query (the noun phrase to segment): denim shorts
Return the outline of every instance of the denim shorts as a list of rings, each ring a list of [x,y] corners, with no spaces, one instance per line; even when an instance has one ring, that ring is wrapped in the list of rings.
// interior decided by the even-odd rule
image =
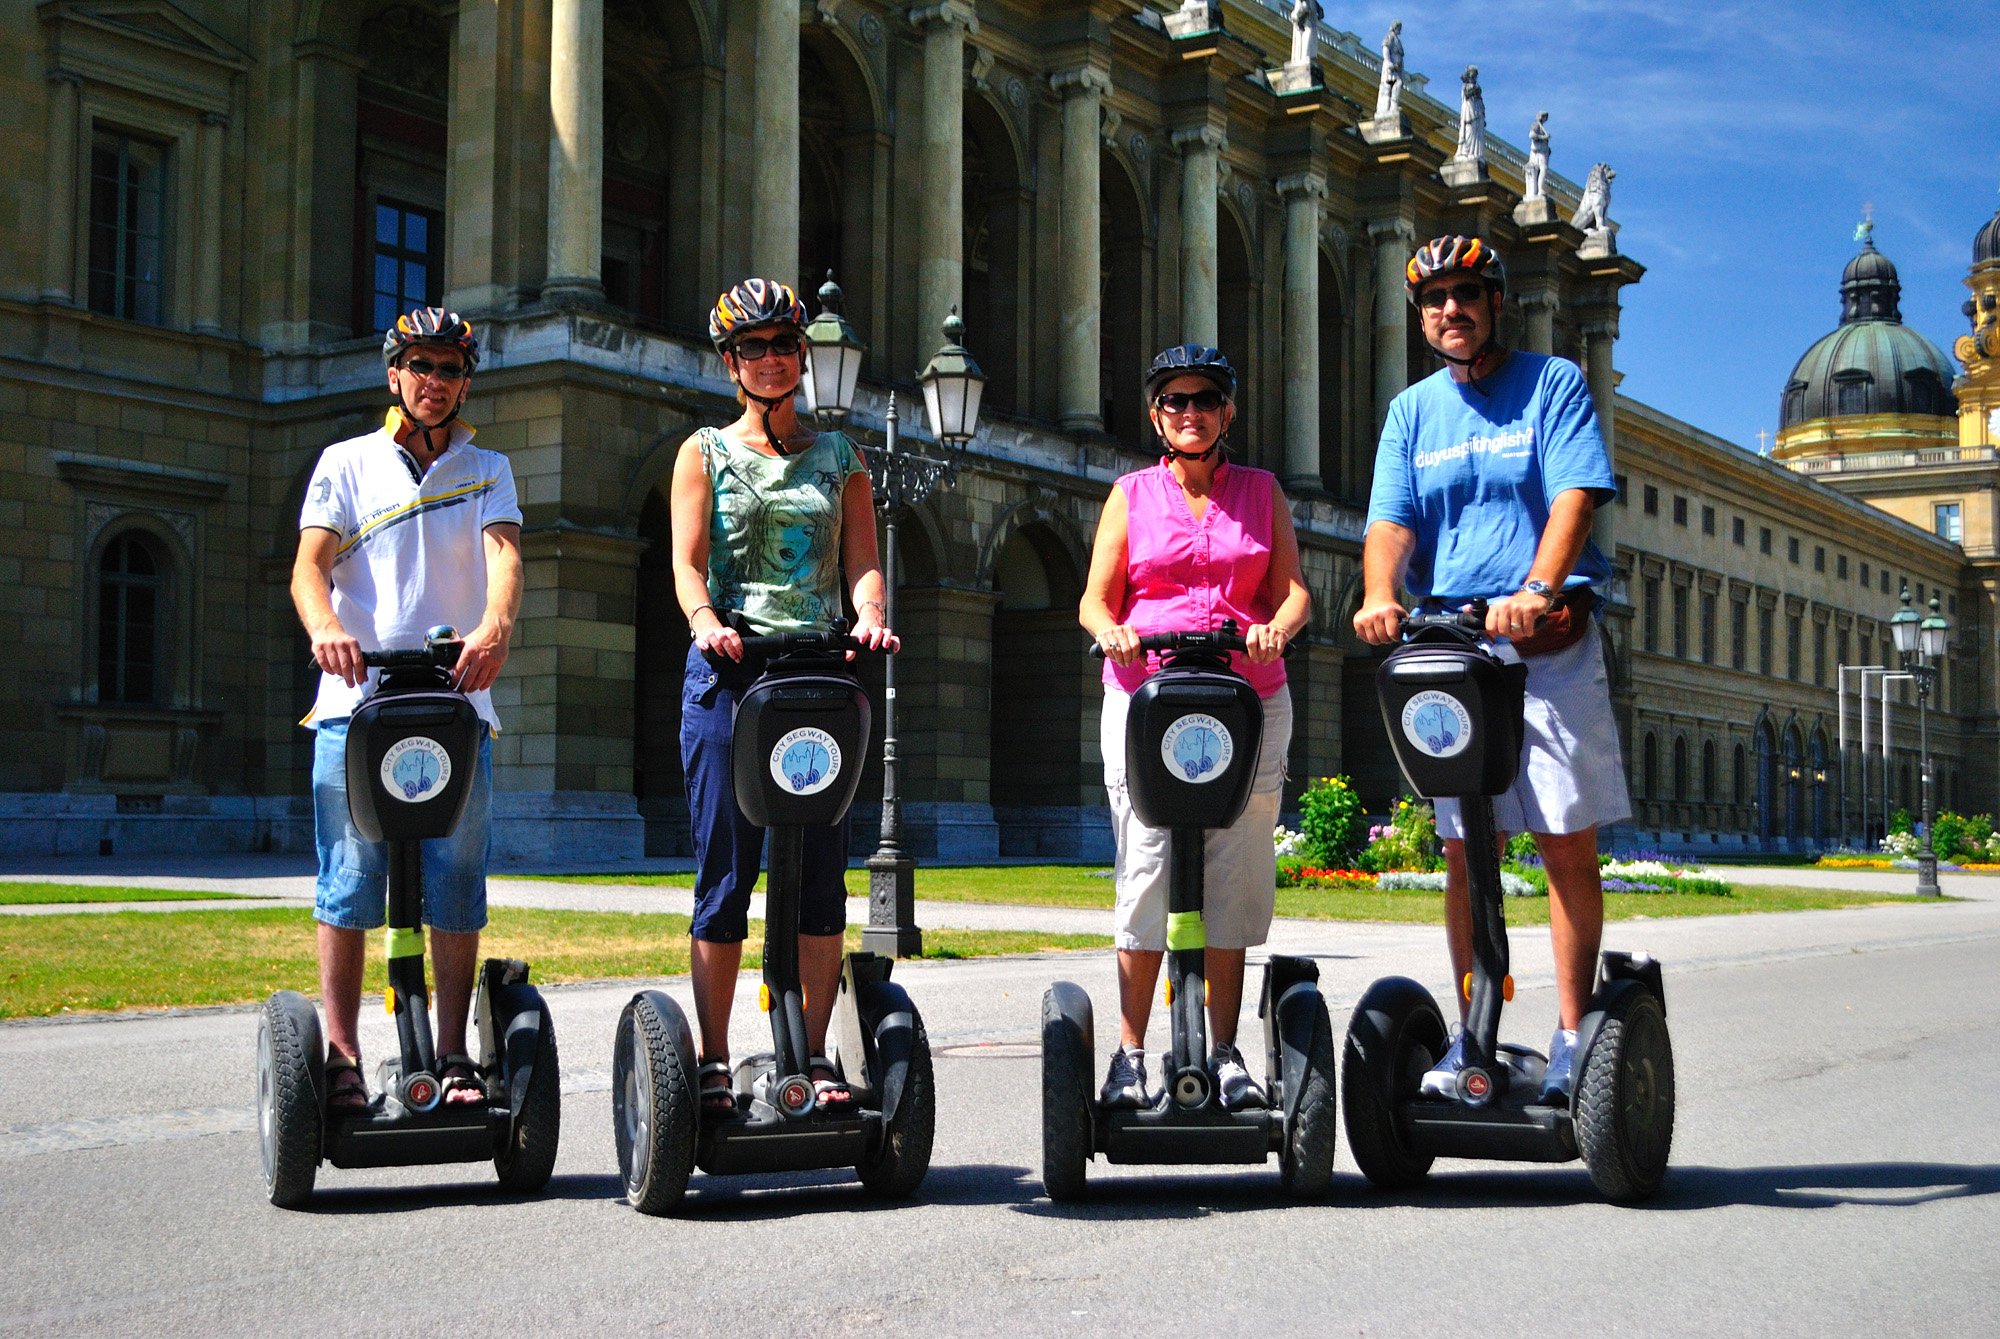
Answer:
[[[313,775],[313,791],[319,868],[314,918],[335,928],[365,930],[382,926],[386,920],[387,844],[365,840],[352,824],[347,801],[345,761],[349,719],[341,718],[317,723]],[[463,817],[452,836],[422,842],[425,924],[444,933],[474,933],[486,925],[486,877],[490,844],[492,775],[490,731],[482,730],[470,789]]]
[[[698,648],[691,647],[686,664],[680,737],[697,870],[695,907],[690,937],[706,942],[735,943],[748,937],[748,904],[762,866],[765,832],[745,819],[736,802],[733,772],[734,711],[742,693],[755,679],[755,672],[734,664],[713,666]],[[842,934],[846,923],[845,868],[850,821],[845,817],[837,825],[805,829],[799,932],[808,935]]]

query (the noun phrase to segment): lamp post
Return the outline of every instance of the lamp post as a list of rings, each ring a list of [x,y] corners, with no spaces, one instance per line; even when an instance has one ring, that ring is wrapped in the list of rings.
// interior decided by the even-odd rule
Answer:
[[[1931,836],[1934,819],[1931,758],[1928,747],[1927,700],[1941,670],[1932,661],[1942,662],[1948,645],[1949,625],[1941,614],[1939,600],[1934,596],[1928,601],[1929,615],[1921,618],[1912,607],[1912,594],[1906,585],[1900,590],[1901,609],[1890,619],[1893,641],[1906,670],[1915,678],[1919,701],[1921,800],[1923,839],[1918,861],[1917,894],[1924,896],[1938,896],[1942,893],[1937,880],[1937,860]]]
[[[963,447],[974,435],[985,377],[961,344],[963,325],[954,307],[944,326],[946,342],[920,376],[931,431],[949,452],[944,460],[898,451],[900,415],[894,391],[887,400],[884,447],[861,446],[869,467],[875,503],[884,518],[884,621],[895,628],[898,513],[927,499],[939,486],[949,487],[956,476]],[[883,790],[879,846],[866,863],[870,873],[869,922],[861,938],[864,950],[900,957],[921,955],[923,938],[914,917],[914,871],[918,861],[903,850],[898,770],[896,656],[884,659]],[[805,330],[814,353],[814,376],[807,384],[812,398],[822,362],[840,359],[844,379],[827,378],[830,396],[821,412],[842,423],[850,409],[863,346],[839,311],[841,294],[830,273],[820,292],[823,311]]]

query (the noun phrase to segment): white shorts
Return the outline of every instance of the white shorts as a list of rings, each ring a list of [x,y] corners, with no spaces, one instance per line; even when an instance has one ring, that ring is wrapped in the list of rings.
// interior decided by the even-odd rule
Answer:
[[[1503,659],[1528,665],[1521,768],[1511,790],[1492,798],[1497,831],[1566,834],[1621,821],[1632,814],[1603,657],[1600,628],[1593,622],[1587,634],[1569,648],[1525,661],[1504,641],[1496,648]],[[1441,837],[1459,840],[1464,832],[1458,800],[1441,799],[1436,802],[1436,824]]]
[[[1283,686],[1263,700],[1263,736],[1250,798],[1242,815],[1232,827],[1205,834],[1204,919],[1207,946],[1222,949],[1244,949],[1266,942],[1274,912],[1275,888],[1274,829],[1278,821],[1286,759],[1293,730],[1293,709],[1288,687]],[[1100,739],[1117,849],[1115,942],[1118,949],[1165,950],[1168,930],[1170,831],[1140,824],[1132,809],[1125,774],[1125,734],[1130,695],[1115,686],[1106,685]]]

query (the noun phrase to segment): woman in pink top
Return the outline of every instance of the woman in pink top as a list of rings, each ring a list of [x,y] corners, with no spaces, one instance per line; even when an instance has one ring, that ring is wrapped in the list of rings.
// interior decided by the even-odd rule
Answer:
[[[1155,668],[1139,650],[1140,636],[1153,632],[1215,629],[1231,618],[1243,629],[1249,652],[1235,660],[1264,702],[1264,736],[1250,802],[1234,827],[1208,833],[1205,854],[1208,1010],[1214,1046],[1209,1064],[1226,1105],[1234,1109],[1264,1100],[1235,1047],[1247,947],[1265,942],[1273,912],[1276,869],[1272,843],[1292,726],[1292,707],[1281,654],[1308,621],[1310,607],[1287,500],[1272,473],[1229,462],[1223,443],[1234,416],[1235,373],[1221,352],[1202,346],[1181,344],[1157,356],[1145,384],[1150,417],[1164,451],[1160,464],[1120,477],[1102,509],[1080,620],[1106,654],[1101,744],[1117,847],[1115,935],[1120,983],[1120,1039],[1102,1095],[1107,1105],[1147,1106],[1144,1042],[1152,997],[1166,945],[1170,833],[1137,822],[1126,791],[1124,737],[1130,694]]]

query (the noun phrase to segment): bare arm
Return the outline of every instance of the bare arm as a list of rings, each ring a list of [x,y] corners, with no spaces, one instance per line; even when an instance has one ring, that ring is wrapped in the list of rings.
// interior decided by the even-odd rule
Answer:
[[[712,493],[697,439],[691,436],[683,444],[676,459],[670,489],[670,508],[674,583],[676,596],[697,646],[740,661],[743,653],[740,635],[725,624],[711,603],[707,580]]]
[[[1377,521],[1369,527],[1364,541],[1363,560],[1363,599],[1353,621],[1357,635],[1366,643],[1380,645],[1394,641],[1399,633],[1401,620],[1407,612],[1399,598],[1400,588],[1416,543],[1415,531],[1390,521]]]
[[[487,600],[481,623],[466,638],[454,672],[458,689],[469,693],[491,688],[508,656],[512,635],[517,621],[523,586],[523,565],[520,544],[520,525],[501,521],[486,527],[482,534],[487,580]]]
[[[1252,625],[1245,633],[1248,657],[1252,663],[1267,663],[1281,656],[1286,645],[1304,628],[1310,617],[1310,597],[1303,579],[1294,523],[1281,484],[1273,480],[1272,552],[1266,586],[1275,613],[1267,624]]]
[[[1114,485],[1104,504],[1097,527],[1087,584],[1079,606],[1079,621],[1113,662],[1127,666],[1140,658],[1139,635],[1129,624],[1121,622],[1117,612],[1125,603],[1128,558],[1129,512],[1124,489]]]
[[[1561,491],[1554,499],[1530,569],[1522,581],[1540,580],[1559,593],[1589,538],[1595,505],[1592,493],[1579,487]],[[1518,591],[1490,602],[1488,607],[1486,629],[1490,636],[1522,636],[1532,631],[1536,622],[1549,612],[1553,598]]]
[[[311,641],[312,657],[323,671],[339,676],[350,687],[359,685],[366,678],[360,643],[344,629],[333,610],[330,597],[332,586],[331,574],[341,538],[329,529],[311,527],[302,529],[291,582],[291,592],[298,615]]]
[[[887,625],[884,598],[885,584],[879,561],[871,480],[864,470],[850,474],[842,488],[842,565],[850,583],[851,598],[858,618],[852,636],[872,648],[899,649],[900,642]]]

